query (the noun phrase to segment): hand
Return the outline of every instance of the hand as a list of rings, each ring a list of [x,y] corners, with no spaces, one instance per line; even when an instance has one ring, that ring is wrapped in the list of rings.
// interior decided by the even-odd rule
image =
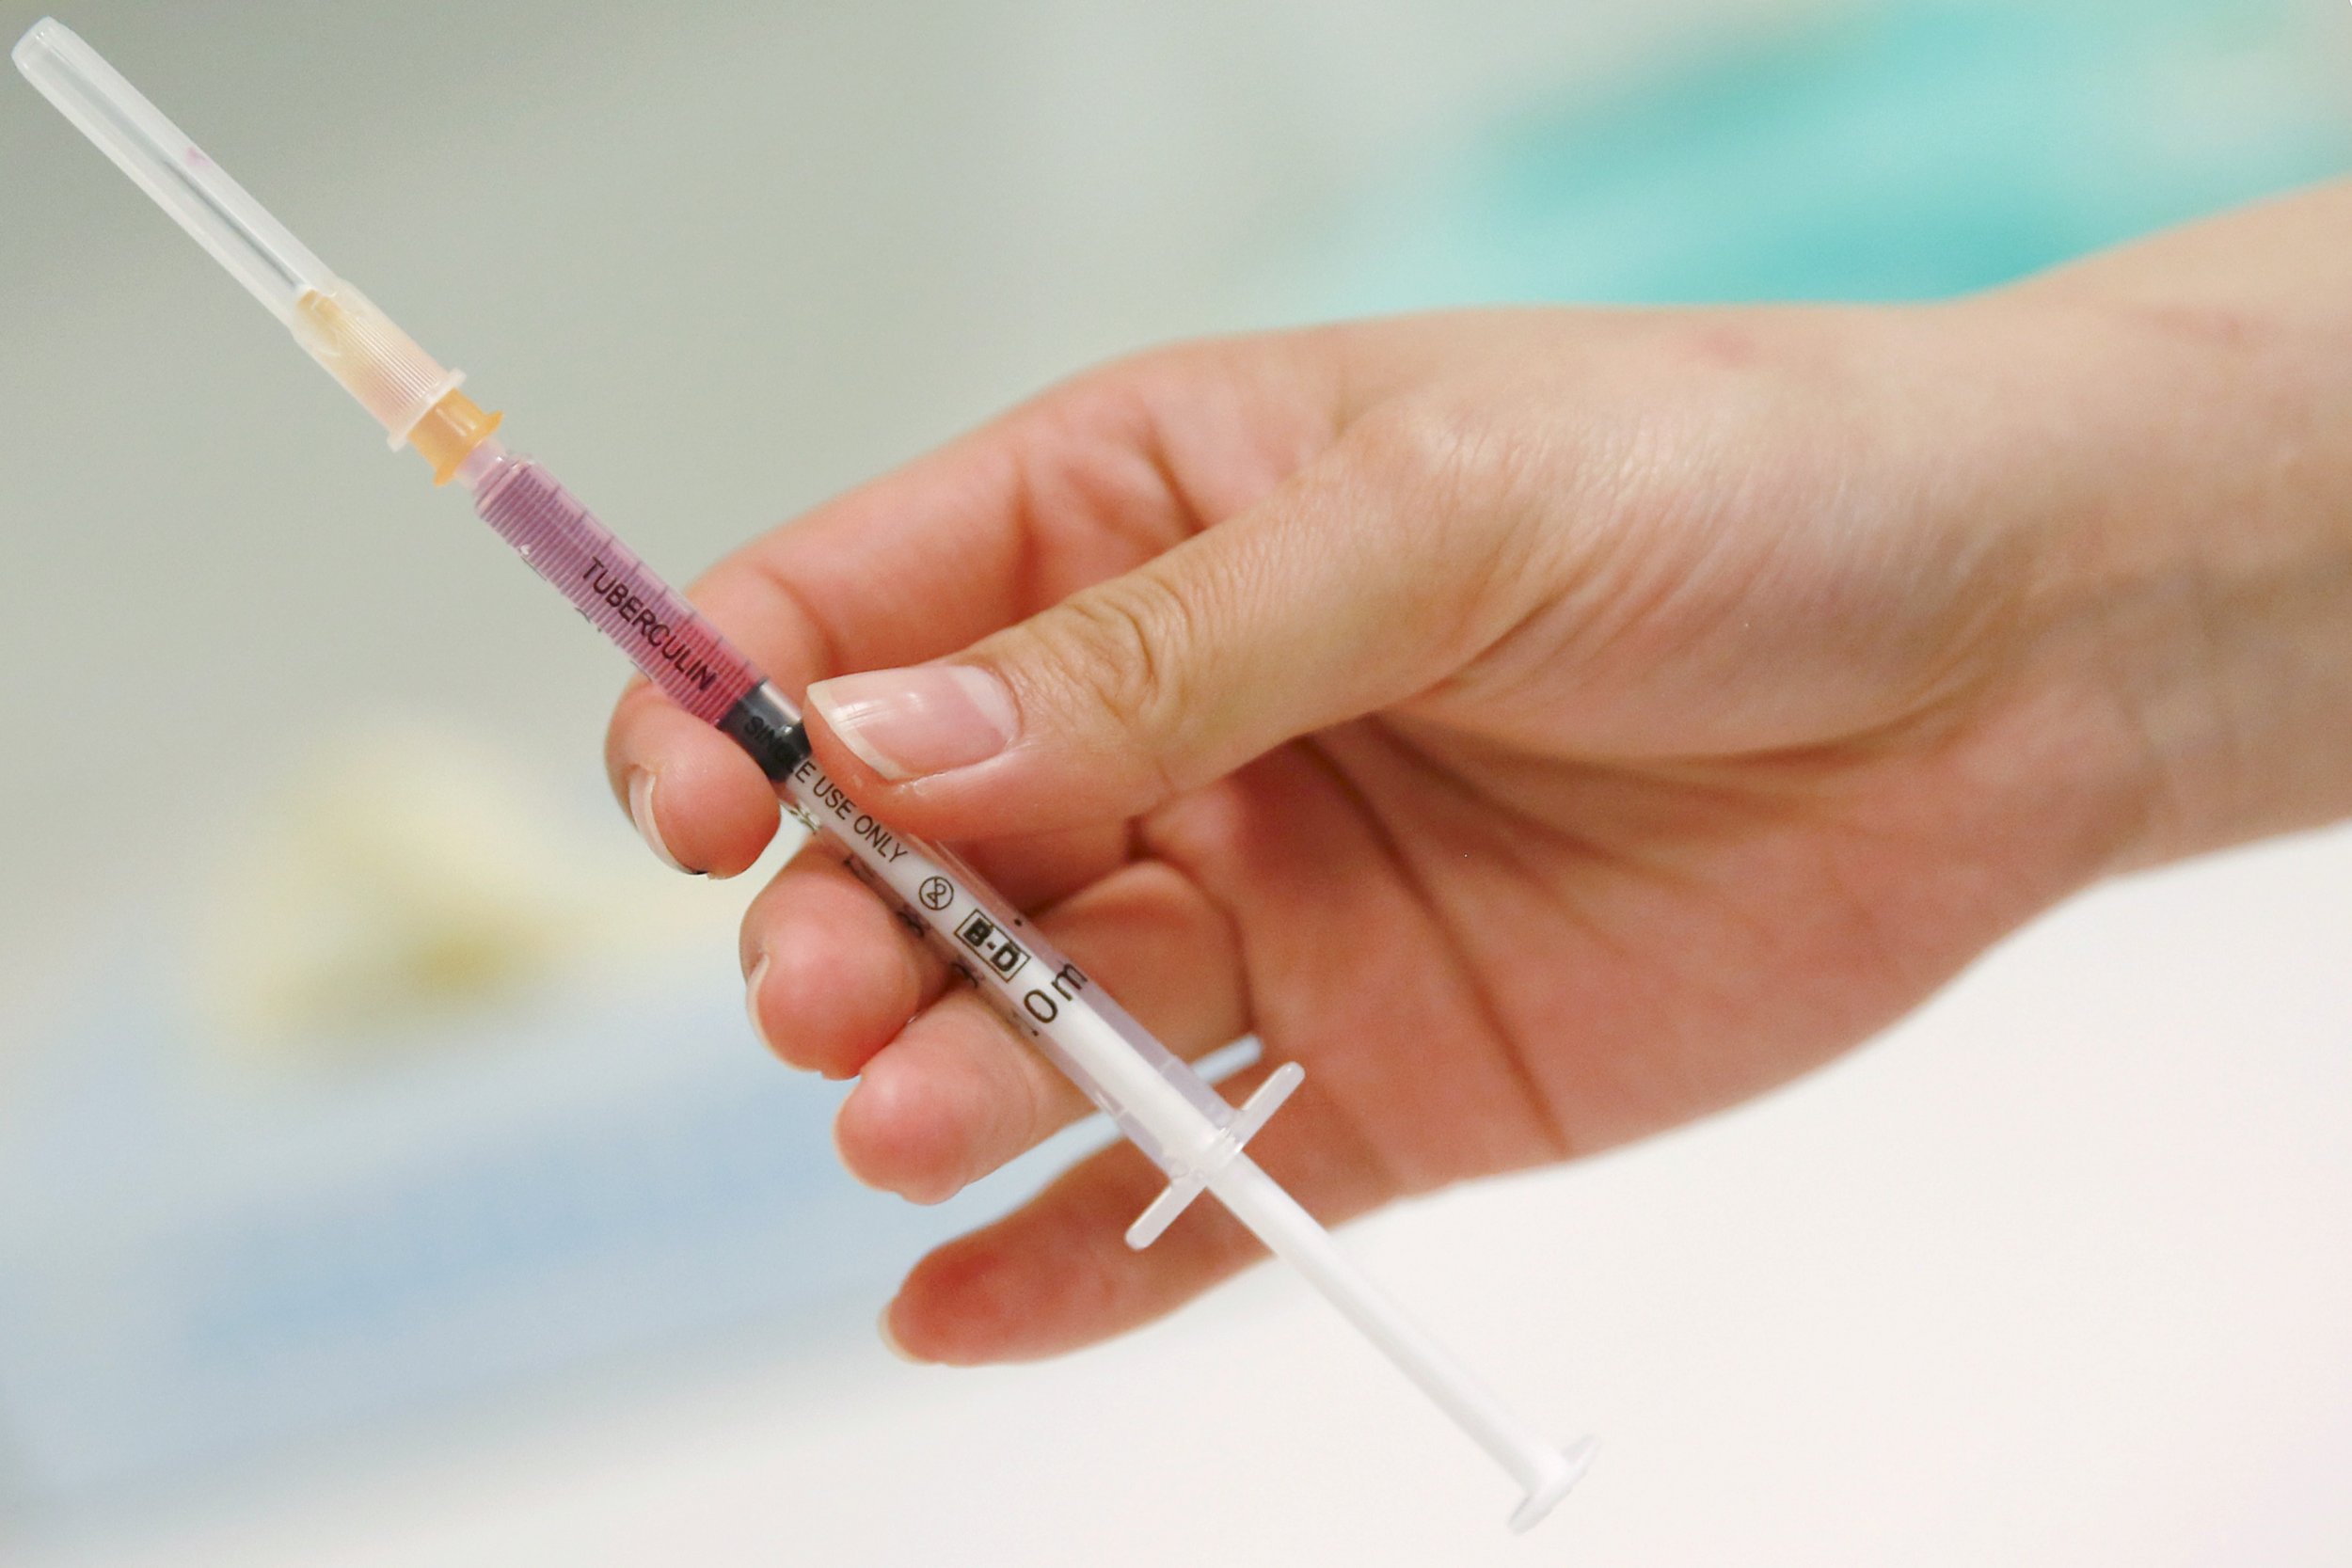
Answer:
[[[2242,453],[2259,421],[2183,412],[2229,398],[2249,350],[2137,306],[2128,261],[1983,300],[1919,309],[1604,314],[1536,310],[1432,317],[1182,347],[1099,371],[751,546],[709,574],[694,596],[745,652],[808,705],[818,757],[857,800],[895,825],[953,844],[1176,1052],[1194,1057],[1250,1031],[1309,1077],[1252,1151],[1327,1223],[1454,1181],[1585,1154],[1740,1101],[1824,1061],[1899,1016],[2009,929],[2105,871],[2342,808],[2217,765],[2211,715],[2274,631],[2234,611],[2240,553],[2194,547],[2205,519],[2238,515],[2308,582],[2333,582],[2349,543],[2287,502],[2352,486],[2332,447],[2294,482],[2245,478],[2193,439]],[[755,1023],[787,1063],[858,1082],[835,1125],[841,1157],[861,1179],[923,1202],[942,1199],[1086,1112],[1084,1101],[820,848],[809,848],[757,896],[741,935]],[[1199,1204],[1147,1253],[1120,1241],[1162,1178],[1123,1144],[1089,1158],[1013,1215],[924,1259],[885,1316],[885,1333],[914,1357],[969,1363],[1059,1353],[1155,1317],[1250,1260],[1256,1243],[1215,1205]],[[665,859],[723,876],[752,864],[777,822],[770,786],[732,746],[640,685],[622,699],[607,749],[616,788]]]

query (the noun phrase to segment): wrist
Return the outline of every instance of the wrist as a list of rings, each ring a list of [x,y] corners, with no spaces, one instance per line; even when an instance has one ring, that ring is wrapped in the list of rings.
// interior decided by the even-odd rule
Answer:
[[[2141,820],[2122,851],[2127,863],[2148,864],[2352,815],[2352,358],[2342,340],[2275,309],[2067,291],[2054,298],[2011,301],[2018,327],[2040,342],[2025,356],[2049,371],[2040,396],[2026,400],[2042,482],[2028,488],[2043,513],[2050,573],[2040,592],[2050,673],[2074,685],[2116,736]]]

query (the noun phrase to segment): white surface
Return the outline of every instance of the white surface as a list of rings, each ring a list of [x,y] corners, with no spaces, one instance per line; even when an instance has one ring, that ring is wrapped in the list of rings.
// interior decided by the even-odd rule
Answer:
[[[1348,1243],[1532,1409],[1604,1433],[1602,1453],[1579,1492],[1531,1537],[1507,1536],[1508,1488],[1299,1285],[1266,1268],[1160,1329],[1060,1363],[975,1373],[899,1367],[869,1343],[627,1402],[588,1421],[546,1421],[310,1482],[300,1504],[180,1517],[148,1545],[120,1541],[37,1555],[38,1568],[362,1568],[457,1563],[953,1564],[2341,1564],[2352,1551],[2352,832],[2337,831],[2108,888],[2028,931],[1887,1039],[1825,1074],[1732,1116],[1588,1167],[1462,1192],[1347,1232]]]

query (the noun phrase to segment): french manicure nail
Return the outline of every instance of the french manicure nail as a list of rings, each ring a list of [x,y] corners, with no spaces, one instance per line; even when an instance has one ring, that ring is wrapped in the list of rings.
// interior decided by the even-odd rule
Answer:
[[[672,853],[660,835],[654,814],[654,794],[657,777],[651,770],[639,768],[632,770],[628,778],[628,794],[630,813],[633,822],[649,847],[663,863],[677,871],[685,872],[689,869]]]
[[[857,757],[887,781],[898,782],[977,764],[998,754],[1014,739],[1018,725],[1017,710],[1004,684],[990,672],[971,666],[930,665],[854,673],[816,683],[807,688],[807,703]]]

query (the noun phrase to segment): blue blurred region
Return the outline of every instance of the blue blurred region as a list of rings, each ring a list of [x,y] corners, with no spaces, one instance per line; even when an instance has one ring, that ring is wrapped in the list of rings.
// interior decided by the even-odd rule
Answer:
[[[1319,309],[1343,315],[1493,301],[1582,301],[1627,304],[1935,297],[1996,285],[2080,254],[2248,199],[2336,174],[2352,163],[2352,123],[2301,34],[2312,8],[2265,0],[2158,0],[2027,5],[1899,3],[1786,31],[1565,111],[1519,116],[1494,129],[1451,166],[1411,173],[1366,204],[1314,292]]]
[[[717,945],[694,964],[581,981],[336,1062],[227,1053],[194,1025],[171,967],[148,962],[87,987],[74,1016],[0,1105],[0,1423],[8,1464],[0,1499],[48,1513],[181,1476],[218,1477],[262,1455],[643,1350],[768,1326],[767,1347],[872,1354],[871,1311],[920,1252],[1007,1208],[1072,1150],[1067,1137],[939,1209],[919,1209],[853,1183],[834,1161],[828,1122],[845,1088],[777,1070],[749,1041],[731,957]],[[168,947],[166,921],[125,919],[146,954]]]

